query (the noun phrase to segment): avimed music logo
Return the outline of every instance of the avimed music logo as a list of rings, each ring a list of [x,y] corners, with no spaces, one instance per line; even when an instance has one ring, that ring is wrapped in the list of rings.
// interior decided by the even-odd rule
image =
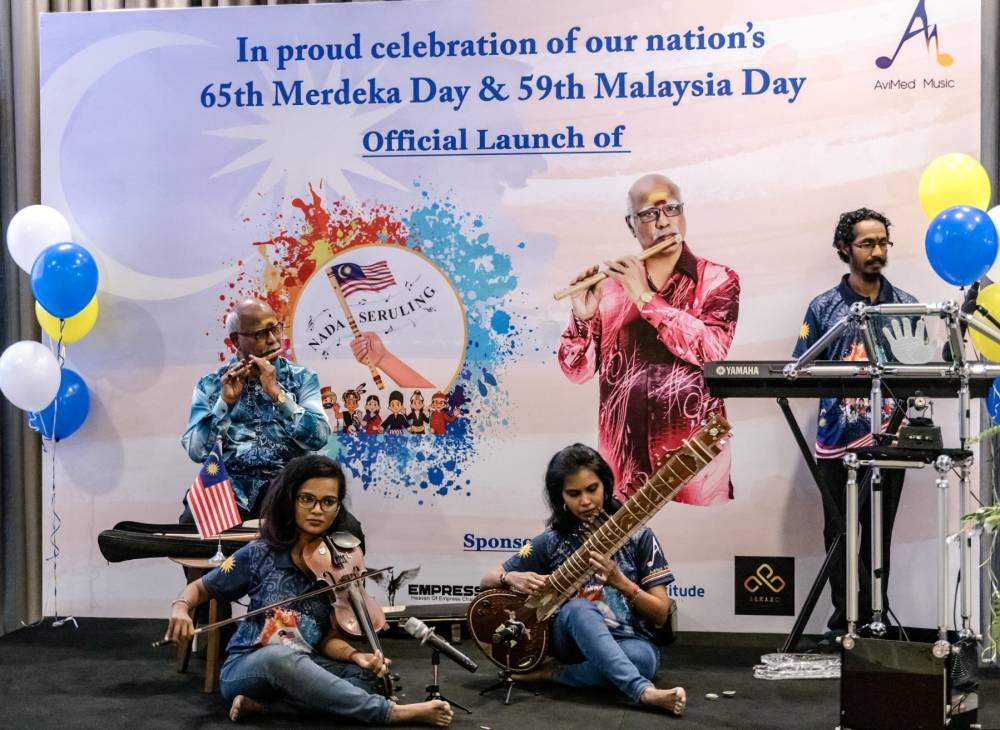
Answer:
[[[925,6],[925,0],[918,0],[917,4],[909,22],[901,37],[897,46],[891,57],[883,56],[878,57],[875,62],[877,67],[881,69],[887,69],[891,67],[904,44],[911,39],[919,36],[923,36],[929,54],[932,39],[934,43],[934,53],[938,64],[945,67],[950,66],[953,62],[953,57],[949,54],[940,52],[937,24],[930,24]]]

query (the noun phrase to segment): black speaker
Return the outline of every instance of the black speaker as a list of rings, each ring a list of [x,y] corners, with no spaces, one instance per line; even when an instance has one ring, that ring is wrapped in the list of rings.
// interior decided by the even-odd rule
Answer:
[[[846,730],[884,730],[896,728],[919,730],[970,728],[977,719],[978,697],[974,691],[959,691],[952,686],[952,665],[967,651],[972,651],[974,663],[974,645],[967,647],[960,645],[958,653],[939,658],[932,655],[933,643],[880,639],[856,638],[852,649],[842,649],[841,694],[841,729]]]

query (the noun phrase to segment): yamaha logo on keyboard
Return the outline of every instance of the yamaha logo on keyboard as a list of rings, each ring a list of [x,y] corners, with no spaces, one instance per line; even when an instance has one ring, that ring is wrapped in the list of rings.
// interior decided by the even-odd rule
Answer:
[[[760,376],[759,365],[744,364],[738,365],[729,365],[721,364],[716,367],[716,374],[720,376]]]

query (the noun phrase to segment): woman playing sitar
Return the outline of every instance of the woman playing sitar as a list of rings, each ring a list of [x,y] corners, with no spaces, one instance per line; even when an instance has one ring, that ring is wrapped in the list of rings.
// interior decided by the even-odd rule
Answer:
[[[684,711],[686,699],[684,688],[657,689],[651,681],[659,667],[659,652],[652,642],[652,629],[667,622],[670,602],[665,587],[674,580],[657,539],[648,527],[641,527],[609,558],[596,551],[590,551],[587,558],[596,572],[586,581],[576,597],[565,603],[554,617],[551,630],[551,660],[528,672],[512,674],[514,678],[526,681],[550,680],[572,686],[613,686],[637,703],[654,706],[680,716]],[[547,529],[513,557],[489,571],[480,582],[483,588],[508,588],[533,598],[543,594],[549,575],[578,551],[592,529],[624,507],[613,495],[613,475],[609,466],[596,451],[579,443],[559,451],[548,464],[544,488],[551,511]],[[504,638],[500,630],[496,640]]]

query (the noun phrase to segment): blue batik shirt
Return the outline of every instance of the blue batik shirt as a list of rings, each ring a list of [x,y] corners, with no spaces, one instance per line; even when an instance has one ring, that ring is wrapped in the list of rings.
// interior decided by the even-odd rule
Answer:
[[[872,445],[869,399],[828,397],[820,399],[816,443],[816,458],[842,458],[848,449]],[[849,314],[850,307],[857,302],[869,304],[912,303],[918,300],[910,294],[893,286],[883,276],[878,296],[873,302],[855,292],[848,282],[848,275],[844,275],[838,286],[819,295],[810,302],[793,354],[793,358],[798,358],[836,324]],[[852,321],[839,337],[830,343],[824,353],[820,353],[817,359],[855,361],[868,360],[858,322]],[[894,404],[889,398],[883,401],[883,428],[887,423]],[[888,345],[881,333],[876,332],[876,345],[888,354]]]
[[[260,539],[241,548],[202,579],[210,597],[229,602],[248,595],[250,601],[248,612],[292,597],[304,594],[321,584],[296,568],[288,550],[276,550]],[[316,650],[330,627],[331,603],[326,592],[317,596],[289,603],[283,606],[243,620],[229,643],[227,651],[230,655],[250,652],[266,644],[278,642],[292,645],[302,651]]]
[[[660,585],[668,585],[675,579],[656,538],[649,528],[643,527],[631,537],[612,558],[626,578],[637,584],[644,590]],[[567,535],[549,528],[522,547],[520,551],[503,563],[504,570],[521,572],[528,571],[544,575],[550,574],[566,561],[587,539],[582,527]],[[639,636],[651,641],[653,624],[636,612],[623,594],[615,588],[601,582],[595,575],[590,577],[580,591],[579,596],[597,602],[612,635],[621,638]]]
[[[275,405],[257,380],[247,380],[238,402],[230,408],[221,397],[221,377],[238,361],[235,357],[217,370],[202,377],[194,388],[187,430],[181,440],[191,459],[200,463],[206,459],[218,438],[222,441],[223,460],[232,483],[237,502],[244,510],[251,511],[260,493],[291,458],[323,448],[330,436],[331,428],[322,405],[318,376],[312,369],[292,363],[280,357],[274,361],[277,383],[286,393],[285,403]]]

